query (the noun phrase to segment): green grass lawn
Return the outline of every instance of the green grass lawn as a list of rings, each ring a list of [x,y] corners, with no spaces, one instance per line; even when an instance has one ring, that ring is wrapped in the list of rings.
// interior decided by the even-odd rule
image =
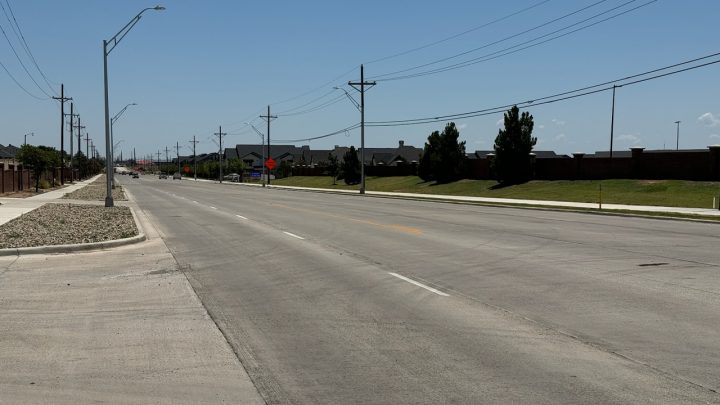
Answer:
[[[488,197],[598,203],[599,189],[602,185],[602,203],[705,208],[712,208],[713,197],[720,197],[720,182],[707,182],[672,180],[608,180],[596,181],[588,180],[532,181],[524,184],[497,189],[491,189],[498,183],[492,180],[463,180],[453,183],[438,185],[424,182],[416,176],[403,177],[367,177],[366,182],[367,191],[377,191]],[[334,187],[330,176],[298,176],[272,181],[276,185],[281,185],[318,188],[358,190],[358,186],[347,186],[340,180]]]

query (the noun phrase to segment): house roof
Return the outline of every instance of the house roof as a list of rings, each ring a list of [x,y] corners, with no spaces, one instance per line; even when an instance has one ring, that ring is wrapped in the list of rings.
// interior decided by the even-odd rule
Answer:
[[[20,148],[17,147],[10,144],[6,146],[0,145],[0,158],[7,159],[11,159],[15,158],[20,149]]]

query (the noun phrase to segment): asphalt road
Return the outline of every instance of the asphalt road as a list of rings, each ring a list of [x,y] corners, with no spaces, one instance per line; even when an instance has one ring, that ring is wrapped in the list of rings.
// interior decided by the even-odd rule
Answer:
[[[267,403],[335,404],[356,403],[428,404],[447,403],[720,403],[720,231],[714,224],[414,201],[157,179],[151,175],[135,179],[118,176],[143,210],[147,212],[216,323],[220,327]]]

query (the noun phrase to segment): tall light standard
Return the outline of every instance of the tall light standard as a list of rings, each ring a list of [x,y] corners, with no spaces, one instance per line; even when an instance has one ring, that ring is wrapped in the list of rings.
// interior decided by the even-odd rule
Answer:
[[[262,183],[263,187],[266,187],[266,180],[265,176],[266,176],[265,156],[265,139],[264,134],[261,133],[255,126],[248,122],[244,124],[251,126],[253,130],[257,133],[258,136],[260,136],[262,143],[262,150],[261,148],[262,156]]]
[[[27,137],[28,135],[33,136],[34,136],[34,132],[29,133],[25,134],[24,135],[24,145],[28,144],[27,143]]]
[[[675,121],[676,127],[677,125],[676,138],[676,150],[679,150],[679,128],[681,121]]]
[[[112,146],[110,138],[110,123],[108,93],[107,57],[120,42],[135,25],[140,20],[141,16],[145,11],[152,10],[160,11],[166,8],[159,5],[151,8],[146,8],[142,10],[133,18],[117,33],[109,40],[103,40],[104,76],[104,91],[105,113],[105,131],[106,153],[106,192],[105,207],[114,207],[112,194],[111,179],[113,175],[112,160]]]
[[[115,147],[114,138],[114,124],[122,115],[126,111],[129,106],[134,105],[138,105],[134,102],[128,104],[118,112],[115,116],[111,118],[110,123],[110,144],[113,145],[110,152],[111,160],[114,166],[114,151]],[[111,181],[111,188],[114,189],[115,187],[114,180],[114,176],[112,176]]]

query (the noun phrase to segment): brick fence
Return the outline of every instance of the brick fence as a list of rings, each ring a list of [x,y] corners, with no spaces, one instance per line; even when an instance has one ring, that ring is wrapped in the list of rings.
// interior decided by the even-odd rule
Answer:
[[[619,157],[588,155],[577,153],[570,157],[542,158],[533,158],[533,179],[542,180],[572,180],[622,178],[629,179],[670,179],[704,181],[720,181],[720,145],[715,145],[702,150],[684,150],[678,151],[656,150],[646,151],[642,148],[631,148],[630,156],[626,151]],[[465,178],[472,179],[495,179],[491,169],[492,158],[468,159]],[[409,164],[396,166],[366,166],[366,176],[399,176],[416,175],[418,166]],[[327,176],[326,169],[319,167],[294,167],[291,175],[302,176]]]

